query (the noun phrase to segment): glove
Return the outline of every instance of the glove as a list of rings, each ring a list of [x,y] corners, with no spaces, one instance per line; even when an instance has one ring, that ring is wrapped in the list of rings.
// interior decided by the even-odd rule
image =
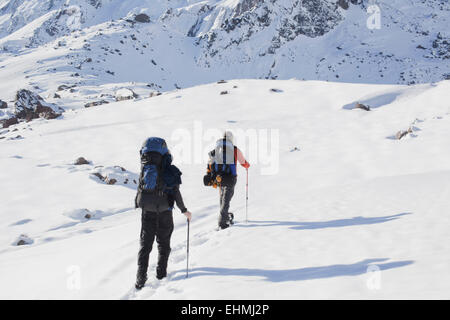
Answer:
[[[192,216],[191,212],[187,211],[183,213],[187,218],[188,221],[191,221],[192,217]]]
[[[247,161],[242,165],[245,169],[249,169],[250,165]]]

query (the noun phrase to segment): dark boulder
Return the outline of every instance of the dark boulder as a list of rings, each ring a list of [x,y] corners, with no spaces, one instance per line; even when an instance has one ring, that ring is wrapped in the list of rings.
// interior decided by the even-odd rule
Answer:
[[[361,109],[366,111],[370,111],[371,110],[370,107],[365,105],[358,102],[356,103],[354,108],[357,109]]]
[[[19,119],[24,119],[28,121],[38,118],[54,119],[60,116],[63,111],[63,109],[56,106],[56,105],[45,102],[42,97],[37,94],[25,89],[23,89],[18,91],[16,95],[15,108],[15,116]]]
[[[113,178],[112,179],[106,178],[105,181],[105,183],[109,185],[113,185],[117,183],[117,180]]]
[[[279,93],[280,93],[284,92],[282,91],[284,90],[273,88],[269,90],[272,92]]]
[[[90,164],[90,162],[83,157],[80,157],[75,161],[74,165],[83,165]]]
[[[105,104],[109,104],[109,102],[105,100],[100,100],[102,101],[98,101],[85,104],[85,108],[88,108],[101,105]]]
[[[345,10],[347,10],[349,8],[349,4],[348,0],[338,0],[338,5]]]
[[[1,100],[0,101],[0,109],[6,109],[8,107],[7,103]]]
[[[18,119],[15,117],[10,117],[12,118],[1,120],[0,119],[0,124],[1,124],[3,128],[7,128],[11,126],[12,125],[18,124]]]
[[[146,14],[143,13],[136,15],[134,19],[136,22],[145,23],[150,23],[150,17]]]
[[[57,89],[57,91],[62,91],[76,87],[76,85],[70,85],[72,86],[66,85],[60,85]]]

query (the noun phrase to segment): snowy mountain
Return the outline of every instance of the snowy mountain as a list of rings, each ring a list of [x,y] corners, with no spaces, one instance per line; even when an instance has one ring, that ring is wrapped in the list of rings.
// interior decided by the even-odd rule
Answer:
[[[389,1],[323,0],[0,0],[0,267],[0,298],[202,299],[417,298],[449,299],[449,188],[450,85],[449,2],[445,0],[395,0]],[[163,136],[183,173],[182,194],[194,217],[191,226],[190,278],[185,279],[186,253],[186,225],[184,217],[176,212],[168,279],[160,282],[152,278],[157,252],[151,252],[150,280],[139,294],[133,291],[141,216],[133,204],[140,167],[138,150],[147,136]],[[241,170],[232,208],[238,223],[229,229],[217,233],[218,191],[202,185],[207,153],[224,129],[232,129],[250,164],[249,222],[245,222],[245,175]]]
[[[405,84],[434,82],[450,76],[450,46],[448,30],[450,7],[448,1],[401,0],[376,2],[352,0],[201,0],[156,1],[72,0],[1,0],[0,5],[0,76],[8,78],[12,75],[22,83],[41,88],[45,94],[52,96],[57,86],[48,83],[47,78],[59,78],[60,84],[76,84],[80,86],[95,86],[111,83],[135,82],[150,86],[154,90],[168,90],[211,82],[224,78],[298,79],[349,82]],[[12,99],[18,86],[1,87],[0,99]],[[374,29],[367,24],[378,16],[380,22],[379,29]]]
[[[358,299],[449,298],[449,244],[450,154],[448,150],[450,131],[449,82],[409,86],[348,84],[312,81],[234,80],[226,83],[201,86],[176,91],[140,101],[122,101],[81,110],[68,111],[58,120],[36,120],[30,123],[23,122],[0,132],[0,182],[0,298],[198,299],[307,299],[311,298]],[[150,258],[149,281],[140,293],[133,292],[141,214],[134,208],[135,184],[140,168],[138,151],[145,138],[153,135],[165,137],[177,164],[183,172],[181,189],[186,205],[193,213],[190,234],[190,277],[185,279],[186,257],[186,224],[184,216],[176,210],[168,279],[160,282],[155,279],[156,247]],[[224,127],[234,131],[239,145],[250,162],[248,223],[245,223],[245,170],[238,168],[239,178],[231,208],[236,218],[236,225],[224,231],[215,231],[219,205],[218,191],[202,185],[206,164],[196,156],[204,156]],[[259,144],[278,132],[279,143],[259,149],[255,155],[244,137],[251,138],[256,131]],[[356,101],[371,107],[371,111],[353,109]],[[395,137],[400,129],[408,132],[399,141]],[[268,175],[263,172],[273,166],[276,170]]]

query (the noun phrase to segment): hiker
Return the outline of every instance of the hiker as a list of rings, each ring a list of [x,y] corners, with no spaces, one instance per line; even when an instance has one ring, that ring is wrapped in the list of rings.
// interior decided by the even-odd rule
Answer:
[[[191,214],[185,206],[179,188],[181,181],[181,172],[176,166],[172,165],[173,158],[168,149],[165,141],[160,138],[153,137],[146,139],[140,152],[141,160],[141,170],[138,189],[135,201],[135,208],[142,208],[140,243],[140,249],[138,255],[138,265],[137,278],[135,286],[138,290],[144,286],[147,279],[147,273],[149,257],[155,238],[158,245],[159,256],[156,271],[156,277],[160,280],[167,276],[167,266],[169,255],[171,251],[170,244],[171,235],[174,227],[172,211],[175,203],[188,220],[191,221]]]
[[[216,142],[216,148],[209,153],[210,160],[207,169],[207,173],[204,177],[204,185],[209,186],[218,187],[220,191],[220,213],[218,221],[219,229],[226,229],[233,223],[234,215],[229,212],[230,203],[233,196],[235,187],[237,180],[237,169],[236,165],[238,161],[247,171],[250,165],[244,157],[240,149],[234,145],[234,138],[232,132],[226,131],[221,139]]]

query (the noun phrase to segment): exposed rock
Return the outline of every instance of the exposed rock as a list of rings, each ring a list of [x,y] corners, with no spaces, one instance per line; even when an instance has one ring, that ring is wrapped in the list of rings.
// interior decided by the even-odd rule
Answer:
[[[98,181],[97,178],[103,183],[110,185],[129,185],[132,181],[136,186],[138,178],[140,177],[136,174],[129,172],[124,168],[120,166],[106,167],[100,166],[96,166],[90,174],[95,177],[94,180]]]
[[[159,96],[163,93],[161,93],[157,91],[153,91],[155,92],[151,92],[149,96],[151,98],[152,97]]]
[[[284,90],[273,88],[269,90],[272,92],[279,93],[280,93],[284,92],[282,91]]]
[[[25,139],[20,135],[18,135],[15,137],[8,138],[8,140],[20,140]]]
[[[109,185],[113,185],[117,183],[117,180],[113,178],[111,179],[106,178],[105,183]]]
[[[105,179],[105,177],[103,177],[100,173],[96,172],[92,173],[92,175],[96,176],[98,178],[102,181],[106,180]]]
[[[228,82],[224,80],[220,80],[216,83],[219,84],[224,84]]]
[[[7,103],[1,100],[0,101],[0,109],[6,109],[8,107]]]
[[[33,244],[34,241],[31,238],[24,234],[21,234],[13,243],[13,245],[20,246],[24,245],[28,245]]]
[[[349,8],[349,4],[348,0],[338,0],[338,5],[345,10],[347,10]]]
[[[219,93],[221,94],[219,95],[225,95],[230,93],[227,91],[223,91]]]
[[[145,23],[150,23],[150,17],[146,14],[143,13],[136,15],[134,19],[136,22]]]
[[[133,90],[125,88],[122,88],[115,93],[115,97],[116,101],[121,101],[134,99],[138,98],[138,96]]]
[[[439,32],[437,35],[436,39],[433,41],[432,46],[431,53],[432,57],[439,58],[444,60],[446,59],[450,59],[450,37],[446,37],[444,36]]]
[[[15,108],[15,116],[19,119],[24,119],[28,121],[38,118],[53,119],[59,117],[64,110],[56,106],[56,105],[45,102],[42,97],[37,94],[25,89],[23,89],[18,91],[16,95]]]
[[[370,111],[371,110],[370,107],[365,105],[358,102],[356,103],[354,108],[357,109],[361,109],[366,111]]]
[[[408,130],[404,131],[402,130],[397,132],[396,136],[394,137],[398,140],[402,139],[402,138],[411,133],[413,133],[413,129],[410,127]]]
[[[60,85],[57,89],[57,91],[62,91],[72,88],[76,87],[76,85],[68,86],[70,85]]]
[[[88,108],[101,105],[105,104],[109,104],[109,102],[105,100],[100,100],[102,101],[98,101],[85,104],[85,108]]]
[[[80,157],[75,161],[74,165],[83,165],[90,164],[90,162],[83,157]]]
[[[7,128],[11,126],[12,125],[18,124],[18,119],[15,117],[10,117],[12,118],[1,120],[0,119],[0,124],[2,124],[2,128]]]
[[[59,94],[55,93],[53,97],[55,99],[61,99],[61,96]]]
[[[339,24],[345,18],[341,11],[337,9],[336,1],[309,0],[295,1],[288,1],[281,5],[275,1],[253,0],[240,0],[224,14],[217,14],[213,7],[205,11],[190,29],[187,36],[198,37],[197,43],[201,44],[206,53],[199,61],[207,66],[213,62],[213,58],[225,48],[237,47],[253,38],[255,34],[266,33],[265,38],[270,39],[261,49],[259,55],[274,54],[284,45],[302,35],[312,38],[318,37],[327,33]],[[206,22],[215,26],[206,32],[202,32]],[[223,39],[227,39],[224,44]]]
[[[84,222],[95,217],[97,213],[97,211],[92,212],[88,209],[85,208],[81,209],[77,209],[69,211],[63,213],[63,215],[77,221]]]

